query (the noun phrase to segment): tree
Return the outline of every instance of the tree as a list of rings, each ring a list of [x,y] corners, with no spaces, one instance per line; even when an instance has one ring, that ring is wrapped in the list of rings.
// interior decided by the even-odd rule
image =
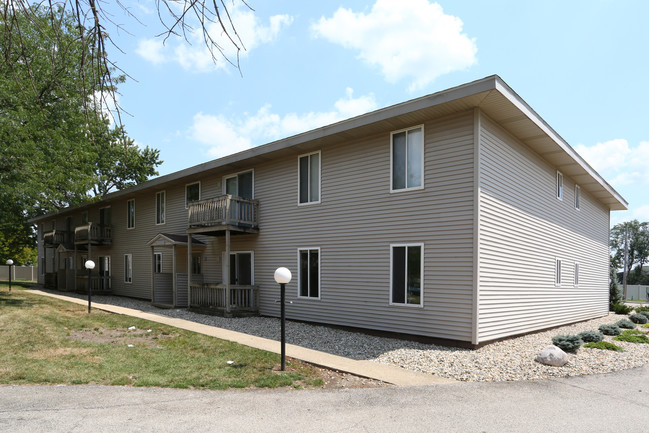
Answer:
[[[127,137],[124,127],[113,126],[95,99],[101,88],[89,86],[82,76],[102,71],[77,70],[77,58],[92,55],[92,48],[82,37],[73,17],[68,14],[53,23],[49,9],[35,8],[27,14],[16,16],[10,24],[20,28],[20,44],[15,44],[11,33],[17,31],[5,22],[0,26],[0,55],[4,61],[0,63],[0,227],[2,246],[0,250],[0,262],[10,258],[21,264],[19,257],[28,256],[34,244],[32,227],[27,222],[29,218],[92,199],[93,195],[103,195],[112,190],[137,183],[156,173],[155,167],[161,163],[158,150],[140,149]],[[116,76],[115,83],[124,80]]]
[[[609,307],[613,312],[613,306],[622,303],[622,298],[618,281],[616,268],[612,264],[610,267],[609,283],[610,281],[609,290]]]
[[[617,224],[610,230],[610,238],[611,258],[613,266],[618,269],[622,268],[624,297],[626,295],[626,283],[638,283],[642,278],[642,268],[649,259],[649,223],[635,220]],[[635,266],[635,272],[631,272]]]

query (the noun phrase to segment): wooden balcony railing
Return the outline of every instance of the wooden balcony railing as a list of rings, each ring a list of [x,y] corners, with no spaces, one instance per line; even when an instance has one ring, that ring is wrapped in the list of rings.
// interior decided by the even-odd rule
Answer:
[[[57,246],[63,243],[72,243],[72,233],[68,231],[58,230],[52,230],[43,234],[43,241],[45,245],[52,246]]]
[[[189,228],[204,227],[223,225],[230,225],[256,228],[258,224],[259,205],[258,200],[241,198],[230,195],[223,195],[215,198],[202,200],[190,203],[188,212],[189,212],[188,224]]]
[[[112,227],[107,225],[101,225],[90,222],[75,228],[75,242],[79,243],[92,242],[90,243],[109,244],[112,240]]]
[[[196,284],[192,283],[190,287],[190,307],[202,310],[218,310],[230,312],[254,312],[258,311],[258,305],[259,287],[248,285],[231,285],[229,288],[229,307],[226,302],[227,290],[225,284]]]

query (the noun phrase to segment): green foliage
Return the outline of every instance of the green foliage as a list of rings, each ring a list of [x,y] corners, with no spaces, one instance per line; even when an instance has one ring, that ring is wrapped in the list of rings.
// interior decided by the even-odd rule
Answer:
[[[633,309],[632,307],[619,303],[621,304],[615,304],[611,306],[610,310],[616,313],[617,314],[621,314],[625,315],[630,313]]]
[[[609,342],[604,341],[601,341],[597,342],[591,342],[587,343],[582,347],[589,348],[600,349],[604,350],[608,350],[620,352],[624,352],[625,350],[621,347]]]
[[[630,329],[634,329],[636,325],[634,323],[627,319],[620,319],[619,321],[615,323],[619,328]]]
[[[621,334],[621,328],[614,324],[604,324],[599,326],[599,330],[602,334],[611,336],[615,336]]]
[[[586,331],[579,333],[578,336],[584,343],[593,342],[598,342],[603,340],[604,336],[601,332],[591,331]]]
[[[647,316],[637,313],[629,316],[629,320],[636,324],[645,324],[649,321],[647,317]]]
[[[641,331],[633,330],[628,330],[623,332],[619,335],[613,338],[614,340],[618,341],[622,341],[634,343],[640,343],[649,344],[649,338],[646,334]]]
[[[649,223],[634,220],[616,224],[610,231],[610,245],[612,256],[611,260],[615,268],[622,268],[624,265],[624,254],[626,248],[627,254],[627,259],[626,268],[622,270],[627,276],[627,284],[639,284],[642,277],[642,267],[649,259]],[[633,273],[631,271],[635,265],[636,269]]]
[[[582,346],[584,342],[579,336],[575,335],[558,335],[552,338],[552,344],[567,352],[575,352]]]
[[[616,269],[612,264],[609,269],[609,307],[610,311],[615,311],[614,307],[621,304],[622,300],[622,292],[621,292],[617,276]]]

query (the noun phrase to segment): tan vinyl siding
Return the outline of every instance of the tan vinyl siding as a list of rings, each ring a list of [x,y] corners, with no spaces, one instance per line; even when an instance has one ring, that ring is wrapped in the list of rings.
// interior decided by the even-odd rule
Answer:
[[[480,156],[480,201],[479,342],[605,315],[608,309],[608,210],[585,191],[581,190],[581,210],[574,209],[574,182],[564,174],[564,199],[556,199],[556,167],[551,166],[483,115],[481,119]],[[555,287],[555,259],[562,259],[562,285]],[[575,261],[580,265],[579,286],[573,287]]]

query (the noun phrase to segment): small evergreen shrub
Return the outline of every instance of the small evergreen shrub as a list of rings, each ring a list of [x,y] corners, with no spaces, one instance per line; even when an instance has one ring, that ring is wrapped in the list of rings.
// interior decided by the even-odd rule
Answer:
[[[642,325],[641,328],[649,328],[649,323]]]
[[[649,337],[641,331],[632,330],[628,330],[613,338],[614,340],[618,341],[622,341],[634,343],[642,343],[649,344]]]
[[[586,343],[583,347],[587,348],[591,348],[604,350],[608,350],[620,352],[626,351],[623,348],[612,343],[604,341],[600,341],[598,342],[592,342]]]
[[[637,313],[629,316],[629,320],[636,324],[645,324],[649,321],[648,320],[646,316],[642,314]]]
[[[635,312],[640,313],[646,312],[649,313],[649,306],[638,306],[640,307],[635,307],[634,310]]]
[[[603,324],[605,325],[600,325],[599,330],[599,331],[605,335],[614,336],[621,334],[621,330],[617,325],[613,324]]]
[[[604,336],[603,333],[595,331],[586,331],[579,333],[577,336],[585,343],[595,342],[599,342],[603,340]]]
[[[611,311],[616,312],[614,313],[618,314],[626,315],[633,311],[633,308],[624,304],[619,303],[617,304],[613,304],[611,307]]]
[[[627,319],[622,319],[615,323],[619,328],[629,329],[633,329],[635,328],[635,324],[629,320]]]
[[[575,335],[558,335],[552,338],[552,344],[567,352],[576,352],[583,344],[583,340],[579,336]]]
[[[649,310],[642,310],[644,311],[639,311],[638,314],[643,315],[649,320]]]

